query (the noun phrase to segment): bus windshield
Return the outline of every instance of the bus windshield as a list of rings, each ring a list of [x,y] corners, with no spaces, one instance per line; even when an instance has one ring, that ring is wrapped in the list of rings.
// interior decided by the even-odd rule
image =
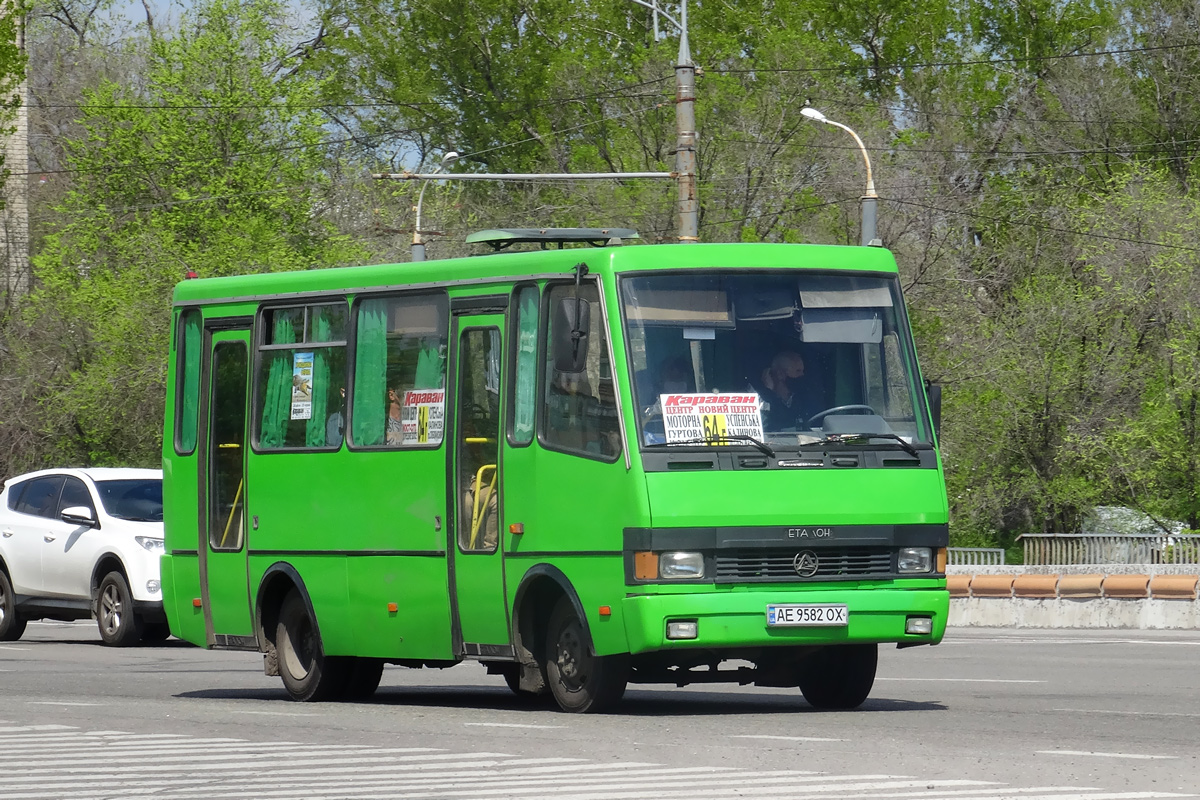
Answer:
[[[749,438],[776,446],[801,445],[845,437],[907,446],[932,441],[896,276],[788,271],[753,272],[674,271],[625,277],[621,282],[622,308],[627,333],[635,400],[642,446],[703,443],[726,444]]]

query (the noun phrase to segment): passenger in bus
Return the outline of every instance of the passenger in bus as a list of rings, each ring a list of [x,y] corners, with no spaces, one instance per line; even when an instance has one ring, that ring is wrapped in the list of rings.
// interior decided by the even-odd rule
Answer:
[[[785,349],[778,352],[762,370],[748,377],[749,387],[759,395],[763,418],[763,425],[765,430],[777,430],[793,428],[804,421],[798,380],[804,376],[805,365],[800,353]]]
[[[395,446],[403,443],[402,411],[402,404],[403,390],[396,388],[389,388],[387,392],[388,410],[386,421],[386,435],[385,444]]]
[[[648,368],[639,372],[637,376],[640,401],[646,406],[652,406],[658,402],[660,394],[683,394],[695,392],[693,371],[689,360],[679,354],[662,359],[657,370]]]
[[[328,417],[326,424],[326,446],[340,446],[344,438],[345,424],[345,406],[346,390],[342,386],[339,390],[340,401],[338,405]]]

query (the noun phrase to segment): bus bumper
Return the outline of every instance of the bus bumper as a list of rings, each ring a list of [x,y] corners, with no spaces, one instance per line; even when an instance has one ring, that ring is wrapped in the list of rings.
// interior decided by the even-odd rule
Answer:
[[[770,590],[630,596],[625,599],[622,607],[629,653],[698,648],[728,648],[865,643],[937,644],[944,637],[950,594],[944,589],[856,589],[804,590]],[[767,627],[767,605],[782,604],[842,604],[848,607],[848,623],[843,626]],[[667,639],[668,622],[696,621],[696,639]],[[905,634],[906,623],[909,617],[930,617],[932,630],[927,634]]]

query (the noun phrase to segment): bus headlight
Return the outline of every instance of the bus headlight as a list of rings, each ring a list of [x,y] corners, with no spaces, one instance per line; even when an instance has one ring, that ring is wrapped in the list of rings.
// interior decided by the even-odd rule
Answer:
[[[704,577],[704,560],[702,554],[697,552],[664,552],[659,557],[659,577],[663,579],[697,579]]]
[[[932,568],[932,549],[925,547],[904,547],[899,550],[897,566],[899,573],[929,573]]]

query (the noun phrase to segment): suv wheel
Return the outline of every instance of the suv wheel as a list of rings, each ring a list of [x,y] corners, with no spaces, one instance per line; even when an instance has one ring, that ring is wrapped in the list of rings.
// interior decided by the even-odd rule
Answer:
[[[0,570],[0,641],[15,641],[21,637],[26,627],[26,621],[20,617],[16,609],[14,591],[6,573]]]
[[[114,571],[107,574],[101,582],[96,603],[96,615],[100,634],[104,644],[111,646],[128,646],[141,641],[143,622],[134,614],[132,595],[125,578],[120,572]]]

